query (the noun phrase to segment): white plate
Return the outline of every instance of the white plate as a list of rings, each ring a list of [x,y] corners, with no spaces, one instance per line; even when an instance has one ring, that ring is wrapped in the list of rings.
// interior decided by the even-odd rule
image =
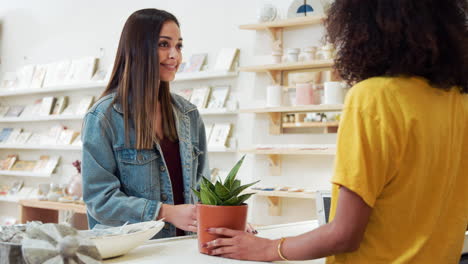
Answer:
[[[142,244],[151,238],[155,235],[162,229],[164,225],[164,221],[151,221],[139,223],[130,224],[123,227],[124,231],[130,230],[136,228],[143,230],[132,233],[120,235],[113,235],[97,237],[91,239],[95,244],[102,258],[104,259],[123,255],[127,253],[131,250]],[[144,228],[149,227],[151,228]]]

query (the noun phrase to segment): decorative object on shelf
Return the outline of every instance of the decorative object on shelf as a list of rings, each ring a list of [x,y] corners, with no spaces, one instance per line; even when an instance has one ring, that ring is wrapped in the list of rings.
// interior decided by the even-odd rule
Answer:
[[[4,116],[7,117],[19,117],[23,111],[25,107],[26,106],[20,105],[9,106],[8,110]]]
[[[28,89],[30,86],[34,73],[35,69],[35,65],[27,65],[18,69],[16,73],[17,75],[17,88],[20,89]]]
[[[76,168],[77,172],[77,173],[72,176],[70,182],[67,187],[66,191],[67,195],[78,197],[82,197],[82,182],[81,167],[81,163],[78,159],[76,161],[71,164]]]
[[[207,86],[205,87],[194,88],[190,99],[190,102],[196,106],[197,108],[202,109],[200,108],[205,108],[211,91],[211,88]]]
[[[229,136],[231,129],[231,124],[229,123],[216,123],[218,124],[214,124],[208,143],[209,148],[210,147],[226,147],[227,140]]]
[[[318,60],[329,60],[333,58],[334,56],[335,51],[333,47],[330,43],[328,43],[324,45],[316,52],[316,56]]]
[[[273,63],[274,63],[278,64],[282,62],[283,55],[283,51],[281,50],[273,50],[272,53]]]
[[[19,180],[15,181],[12,185],[9,190],[9,195],[15,195],[22,189],[24,185],[24,181],[22,180]]]
[[[203,66],[205,63],[207,55],[206,53],[202,53],[200,54],[195,54],[190,57],[190,59],[189,64],[185,66],[184,72],[196,72],[201,71]]]
[[[91,80],[95,71],[98,60],[96,57],[86,57],[78,59],[72,61],[67,75],[65,78],[65,82],[70,84],[88,82]]]
[[[56,202],[62,197],[65,195],[64,190],[64,188],[60,185],[56,183],[52,183],[51,182],[49,191],[47,195],[47,200]]]
[[[46,116],[50,115],[53,110],[53,108],[55,104],[56,98],[54,97],[45,97],[42,99],[41,106],[39,111],[39,115],[42,116]]]
[[[0,85],[0,89],[10,90],[14,90],[17,86],[17,79],[16,72],[5,72],[3,75],[2,81]]]
[[[42,87],[47,70],[47,65],[36,65],[34,73],[31,81],[30,88],[33,89],[37,89]]]
[[[314,94],[313,85],[310,83],[296,83],[296,104],[299,105],[308,105],[313,104],[315,103],[314,98]]]
[[[323,104],[343,104],[345,95],[345,89],[344,91],[345,86],[343,83],[339,82],[324,82],[324,97]]]
[[[222,48],[219,52],[217,56],[215,64],[214,63],[213,71],[232,71],[233,69],[239,53],[239,49],[237,48]]]
[[[10,170],[18,158],[18,156],[13,154],[14,155],[8,155],[6,159],[0,160],[0,170],[4,171],[6,170]]]
[[[42,183],[38,185],[38,199],[42,201],[47,200],[47,196],[49,192],[50,188],[50,184],[46,183]]]
[[[265,4],[258,10],[258,17],[257,15],[258,22],[267,22],[272,21],[276,19],[278,15],[278,11],[276,7],[273,5],[269,3]]]
[[[231,88],[227,85],[224,86],[212,87],[211,92],[208,102],[208,104],[207,108],[213,109],[214,108],[224,108],[226,100],[228,96],[230,89]]]
[[[218,238],[221,236],[210,234],[205,229],[212,227],[224,227],[236,230],[244,231],[246,227],[248,205],[244,203],[247,199],[251,197],[252,193],[246,194],[240,194],[245,190],[259,181],[244,185],[241,185],[241,181],[235,178],[244,160],[245,154],[229,172],[228,177],[224,180],[224,184],[220,179],[213,184],[209,179],[202,177],[200,187],[200,191],[193,189],[192,190],[201,203],[197,203],[198,235],[198,239],[199,253],[208,254],[208,249],[203,248],[203,244]]]
[[[97,248],[92,241],[79,235],[76,229],[62,224],[51,224],[49,223],[30,228],[26,231],[26,235],[22,242],[22,249],[23,257],[27,263],[45,263],[56,264],[65,263],[88,264],[100,264],[101,256]]]
[[[174,93],[179,95],[183,97],[185,99],[189,101],[190,101],[193,90],[194,89],[182,89],[174,91]]]
[[[0,143],[4,143],[7,142],[12,132],[13,132],[13,128],[3,128],[0,133]]]
[[[80,101],[75,112],[76,115],[84,115],[92,105],[94,100],[94,96],[84,96]]]
[[[306,47],[302,48],[302,51],[299,58],[300,61],[311,61],[315,60],[316,52],[317,54],[318,47],[314,46],[309,46],[311,47]]]
[[[267,96],[266,103],[267,107],[277,107],[281,106],[282,102],[282,97],[283,93],[282,86],[280,85],[271,85],[267,86]]]
[[[300,50],[299,48],[288,48],[287,51],[287,62],[297,62],[299,60],[299,56]]]
[[[68,104],[68,97],[66,96],[61,96],[59,97],[58,97],[53,108],[52,115],[60,115],[64,110]]]
[[[287,17],[290,18],[309,16],[316,15],[323,15],[324,13],[322,5],[320,0],[294,0],[289,7]]]

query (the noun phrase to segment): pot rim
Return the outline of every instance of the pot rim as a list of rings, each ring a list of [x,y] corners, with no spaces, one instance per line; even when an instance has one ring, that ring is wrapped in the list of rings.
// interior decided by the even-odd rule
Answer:
[[[217,208],[224,207],[236,208],[237,207],[245,207],[249,205],[247,203],[243,203],[240,205],[235,206],[223,205],[209,205],[201,204],[199,201],[196,205],[196,206],[207,207],[213,207]]]

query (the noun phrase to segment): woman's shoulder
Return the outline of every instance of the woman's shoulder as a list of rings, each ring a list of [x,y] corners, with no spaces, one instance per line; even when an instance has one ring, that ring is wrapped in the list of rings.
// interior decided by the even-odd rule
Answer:
[[[108,108],[112,106],[115,95],[115,93],[111,93],[111,94],[106,95],[98,99],[89,110],[88,112],[97,113],[105,113],[108,109]]]
[[[196,111],[197,113],[197,107],[186,99],[181,96],[174,93],[171,93],[172,101],[173,105],[181,112],[185,114],[190,113],[188,112]]]

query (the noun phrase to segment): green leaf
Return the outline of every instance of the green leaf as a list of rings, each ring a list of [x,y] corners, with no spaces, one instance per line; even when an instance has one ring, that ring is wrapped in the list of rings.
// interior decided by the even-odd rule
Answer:
[[[237,188],[231,192],[231,196],[236,196],[238,195],[243,191],[249,187],[259,182],[260,180],[257,181],[249,184],[243,185]]]
[[[201,201],[201,197],[200,192],[193,188],[191,188],[193,193],[198,197],[199,201]]]
[[[223,202],[223,205],[228,206],[233,206],[238,205],[238,197],[234,196],[232,197],[226,201]]]
[[[244,194],[240,196],[237,199],[239,200],[237,201],[239,206],[240,205],[243,203],[253,195],[255,193],[247,193],[249,194]]]
[[[220,182],[216,182],[215,187],[215,192],[219,198],[220,197],[223,200],[228,198],[230,194],[229,188],[228,190],[224,185],[223,186]]]
[[[207,191],[203,192],[202,190],[201,195],[201,200],[202,204],[209,205],[216,205],[216,199],[211,196],[213,195],[209,192]]]
[[[202,177],[202,181],[201,182],[205,184],[207,187],[213,191],[215,191],[215,187],[211,181],[204,177]]]
[[[228,175],[228,176],[225,180],[224,185],[227,186],[228,189],[231,189],[232,187],[237,174],[244,160],[245,156],[245,154],[236,164],[231,170]]]
[[[231,190],[234,190],[240,187],[241,185],[241,181],[237,179],[234,181],[232,188],[231,186]]]

